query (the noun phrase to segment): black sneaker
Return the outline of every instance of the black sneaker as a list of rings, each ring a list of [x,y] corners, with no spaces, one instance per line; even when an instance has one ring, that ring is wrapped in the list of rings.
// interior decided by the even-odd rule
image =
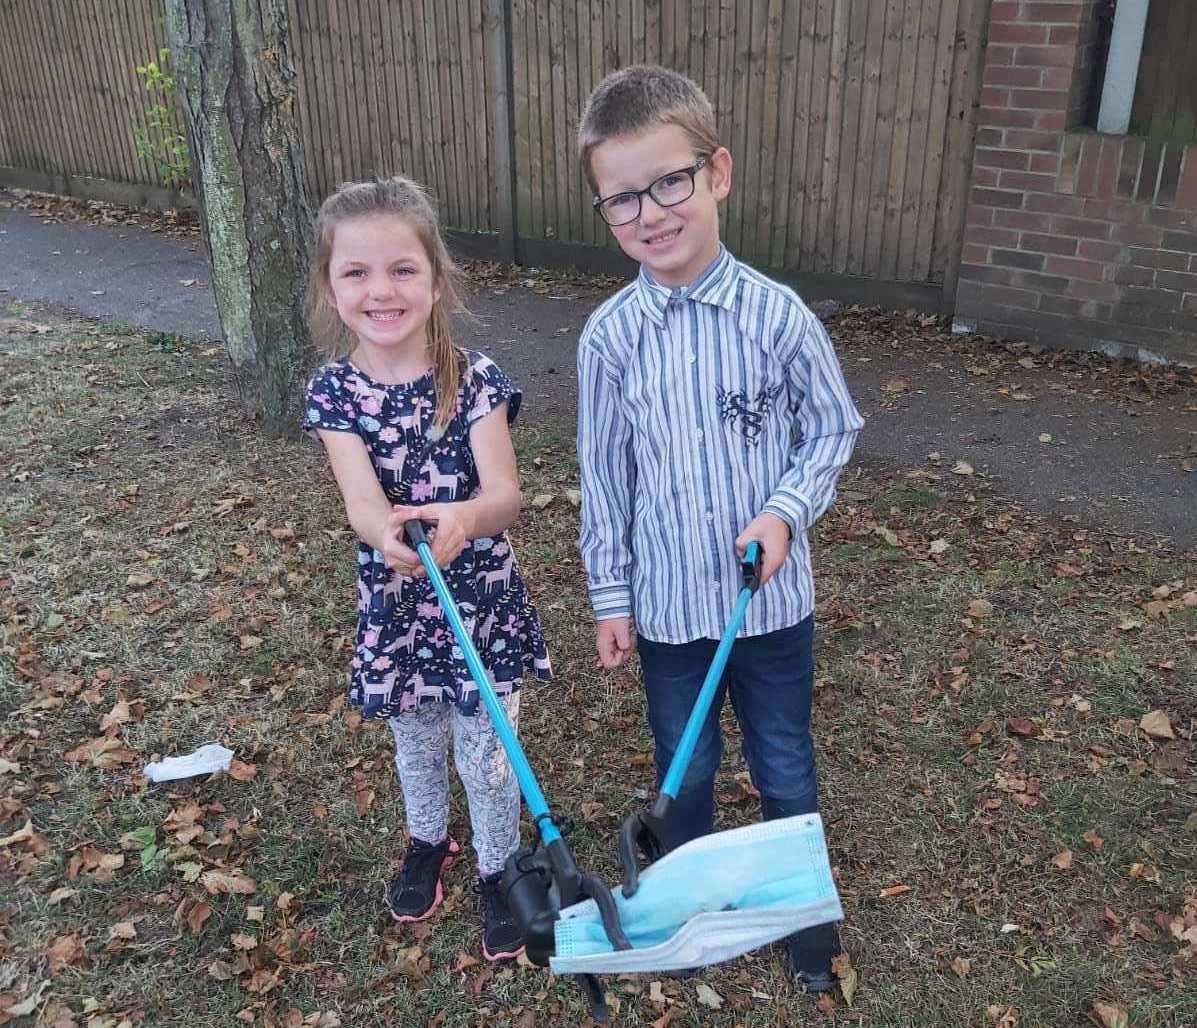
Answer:
[[[433,845],[412,837],[400,873],[391,881],[387,893],[387,901],[394,921],[409,922],[424,920],[433,914],[443,899],[441,876],[442,869],[448,866],[459,849],[457,842],[448,837],[439,844]]]
[[[838,979],[832,968],[832,960],[842,952],[837,925],[831,922],[802,930],[789,937],[786,941],[792,977],[807,992],[813,994],[829,992],[837,986]]]
[[[517,958],[524,950],[524,939],[520,928],[511,912],[500,884],[501,871],[492,875],[479,878],[474,888],[480,899],[484,928],[482,952],[485,959],[492,962]]]

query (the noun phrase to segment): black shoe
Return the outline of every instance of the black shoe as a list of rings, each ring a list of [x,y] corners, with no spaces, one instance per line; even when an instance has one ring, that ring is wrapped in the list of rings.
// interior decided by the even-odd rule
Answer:
[[[401,871],[390,883],[387,894],[387,901],[394,921],[407,922],[424,920],[433,914],[443,899],[441,876],[442,869],[450,864],[459,847],[455,840],[448,838],[435,846],[413,837],[409,844]]]
[[[509,907],[500,883],[502,873],[498,872],[492,875],[479,878],[474,888],[479,897],[484,927],[482,952],[485,959],[492,962],[517,958],[524,950],[524,940],[522,932]]]
[[[802,930],[790,936],[786,941],[792,977],[807,992],[813,994],[828,992],[836,987],[838,979],[832,968],[832,961],[842,953],[837,925],[833,922]]]

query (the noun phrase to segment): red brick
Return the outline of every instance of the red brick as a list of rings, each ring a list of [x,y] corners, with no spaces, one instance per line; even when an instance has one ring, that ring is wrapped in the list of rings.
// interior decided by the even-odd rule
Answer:
[[[1060,171],[1060,157],[1058,153],[1030,153],[1029,171],[1048,174],[1054,177]]]
[[[1185,150],[1184,163],[1176,194],[1176,207],[1197,212],[1197,146],[1190,146]]]
[[[1075,62],[1076,49],[1071,46],[1053,46],[1049,45],[1041,46],[1028,45],[1015,47],[1013,63],[1020,66],[1049,67],[1053,66],[1062,67],[1072,67]]]
[[[1084,201],[1084,216],[1123,224],[1138,223],[1143,221],[1145,212],[1147,208],[1145,204],[1132,201],[1117,199],[1110,200],[1091,198]]]
[[[1069,115],[1067,109],[1047,110],[1041,111],[1036,115],[1035,126],[1038,130],[1062,132],[1069,126]]]
[[[1015,269],[1000,267],[995,267],[987,263],[962,263],[959,274],[961,278],[970,281],[996,285],[1007,285],[1011,284],[1016,273]]]
[[[1072,216],[1080,216],[1084,209],[1084,201],[1076,197],[1051,193],[1035,193],[1028,196],[1025,206],[1027,210],[1039,211]]]
[[[1013,66],[992,65],[987,63],[983,78],[984,85],[1027,88],[1037,88],[1041,86],[1046,73],[1044,69],[1036,68],[1025,68]]]
[[[1016,88],[1011,93],[1011,105],[1018,108],[1030,108],[1038,110],[1065,110],[1069,102],[1069,92],[1044,89],[1022,89]]]
[[[1047,257],[1044,270],[1050,274],[1057,274],[1066,276],[1070,278],[1101,282],[1104,278],[1105,264],[1101,263],[1062,256],[1051,255]]]
[[[1108,263],[1124,259],[1126,247],[1120,244],[1097,240],[1081,239],[1078,246],[1077,255],[1085,259],[1102,261]]]
[[[990,251],[988,247],[971,243],[965,243],[962,249],[961,256],[961,262],[966,265],[970,264],[983,265],[988,263]]]
[[[1054,45],[1058,44],[1075,46],[1079,43],[1081,36],[1080,26],[1076,25],[1060,25],[1051,27],[1049,34],[1049,43]]]
[[[974,225],[966,226],[964,239],[966,243],[990,246],[1015,247],[1019,245],[1020,233],[1016,230]]]
[[[986,64],[997,65],[1011,65],[1015,64],[1014,57],[1015,52],[1012,46],[993,45],[986,48],[985,57]]]
[[[1004,130],[998,128],[978,128],[976,134],[975,145],[979,146],[994,147],[1002,147],[1004,140]]]
[[[1052,219],[1053,231],[1062,234],[1091,239],[1105,240],[1109,238],[1111,227],[1110,223],[1087,219],[1064,216],[1057,216]]]
[[[985,302],[1006,306],[1033,310],[1037,305],[1040,294],[1036,291],[1012,288],[996,285],[985,284],[981,290],[981,296]]]
[[[1063,67],[1052,67],[1041,70],[1041,80],[1038,84],[1039,88],[1071,91],[1073,83],[1074,69]]]
[[[973,175],[973,184],[978,186],[989,187],[996,187],[999,183],[999,170],[995,168],[980,166],[974,168]]]
[[[978,102],[985,108],[1002,108],[1010,106],[1010,90],[1004,87],[986,85],[980,91]]]
[[[1051,217],[1048,213],[1006,209],[999,209],[992,212],[992,224],[996,227],[1030,231],[1049,232],[1051,225]]]
[[[1009,128],[1031,129],[1036,127],[1037,119],[1040,115],[1033,111],[1014,109],[1003,107],[982,107],[979,112],[979,124],[986,126],[995,126]]]
[[[1186,313],[1197,317],[1197,293],[1193,294],[1186,294],[1183,301],[1182,308]]]
[[[1156,226],[1140,224],[1115,224],[1112,229],[1111,239],[1116,242],[1139,246],[1154,248],[1159,248],[1163,242],[1164,230]]]
[[[1024,197],[1021,192],[1007,191],[975,187],[971,191],[970,202],[986,206],[1001,208],[1017,209],[1023,206]]]
[[[991,263],[996,266],[1015,268],[1030,271],[1043,271],[1045,264],[1046,257],[1042,254],[1012,249],[995,248],[991,251],[990,258]]]
[[[1094,188],[1094,195],[1100,198],[1114,198],[1121,155],[1121,137],[1101,137],[1101,150],[1097,168],[1097,176]]]
[[[1197,251],[1197,232],[1173,232],[1165,231],[1160,246],[1166,250],[1186,251],[1192,253]]]
[[[1188,212],[1152,206],[1148,208],[1145,219],[1148,223],[1168,229],[1182,230],[1197,229],[1197,215]]]
[[[1055,175],[1039,174],[1021,171],[1003,170],[1000,174],[1000,186],[1005,189],[1018,189],[1041,193],[1053,193],[1055,188]]]
[[[1021,21],[1017,22],[999,22],[991,24],[988,38],[991,43],[1004,44],[1035,44],[1040,45],[1047,44],[1049,40],[1050,28],[1046,25]]]
[[[993,23],[1018,21],[1020,13],[1020,3],[1016,0],[994,0],[992,5],[990,18]]]
[[[970,204],[966,213],[966,226],[985,227],[991,226],[993,222],[994,209],[989,207]]]
[[[1024,4],[1022,14],[1023,20],[1051,24],[1079,24],[1083,16],[1083,8],[1088,5],[1077,2],[1067,3],[1041,2]]]
[[[1122,288],[1110,282],[1098,282],[1081,279],[1073,279],[1068,290],[1069,295],[1089,300],[1108,301],[1118,301],[1122,295]]]
[[[974,167],[984,167],[1024,171],[1028,168],[1031,156],[1027,151],[978,147],[975,151]]]
[[[1184,273],[1171,271],[1159,270],[1156,274],[1156,285],[1161,288],[1186,292],[1197,292],[1197,274]]]
[[[1059,133],[1012,128],[1005,133],[1004,142],[1008,148],[1058,152],[1060,143],[1060,137]]]
[[[1026,250],[1066,256],[1075,256],[1078,252],[1078,239],[1070,237],[1031,232],[1023,232],[1021,239],[1021,247]]]
[[[1183,272],[1189,270],[1190,256],[1187,252],[1166,250],[1157,248],[1128,247],[1127,252],[1127,258],[1131,264],[1149,268]]]
[[[1150,287],[1154,285],[1156,273],[1154,269],[1129,265],[1120,265],[1113,268],[1111,280],[1121,286]]]

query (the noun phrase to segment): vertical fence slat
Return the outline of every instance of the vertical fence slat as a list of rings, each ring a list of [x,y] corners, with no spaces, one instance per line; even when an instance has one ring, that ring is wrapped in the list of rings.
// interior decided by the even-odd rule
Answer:
[[[777,176],[779,127],[778,120],[783,8],[782,0],[768,0],[755,7],[763,22],[763,52],[757,55],[760,102],[756,109],[757,136],[748,156],[757,163],[760,170],[757,191],[753,198],[752,213],[747,229],[753,240],[752,250],[760,264],[769,264],[772,233],[779,225],[784,234],[784,218],[778,216],[778,207],[774,193],[774,183]],[[786,121],[792,125],[792,115]]]
[[[886,176],[886,199],[882,230],[882,243],[879,258],[879,274],[891,279],[896,278],[899,242],[899,226],[904,198],[911,118],[914,95],[915,62],[912,57],[917,47],[920,0],[904,0],[902,46],[895,92],[894,134]]]
[[[919,178],[922,174],[929,129],[931,84],[933,80],[936,36],[942,0],[920,0],[919,29],[915,63],[916,71],[905,177],[906,187],[903,197],[900,229],[898,241],[898,277],[909,281],[914,274],[920,197]]]
[[[850,221],[843,228],[848,240],[846,271],[850,274],[860,276],[866,274],[864,256],[868,227],[868,219],[879,101],[881,85],[880,78],[886,9],[886,0],[870,0],[864,40],[863,70],[861,80],[861,105]]]
[[[887,0],[883,23],[882,43],[875,129],[868,203],[867,225],[861,274],[877,277],[880,271],[888,190],[888,170],[895,137],[897,98],[896,82],[898,78],[904,10],[904,0]]]
[[[835,228],[841,149],[840,143],[844,135],[844,112],[845,104],[850,5],[850,0],[832,0],[832,26],[829,44],[828,96],[826,129],[824,140],[823,163],[819,202],[819,227],[816,242],[816,257],[815,270],[826,272],[832,271],[835,261]]]
[[[530,135],[531,101],[529,93],[528,36],[529,19],[525,5],[532,0],[512,0],[513,92],[513,158],[515,162],[516,199],[516,223],[519,234],[526,237],[533,236],[532,221],[531,162]]]
[[[801,32],[802,5],[783,4],[778,16],[779,58],[775,99],[777,106],[772,134],[775,143],[772,158],[776,165],[772,186],[772,230],[768,239],[768,264],[775,267],[784,266],[787,241],[795,232],[793,227],[795,220],[800,224],[804,177],[802,156],[794,162],[795,137],[806,134],[810,111],[807,103],[798,104],[797,97],[802,69],[798,66]]]
[[[944,0],[937,34],[936,57],[925,164],[921,181],[922,197],[916,248],[917,259],[915,271],[919,281],[929,280],[932,263],[932,246],[943,171],[951,72],[955,50],[954,45],[955,30],[961,0]]]

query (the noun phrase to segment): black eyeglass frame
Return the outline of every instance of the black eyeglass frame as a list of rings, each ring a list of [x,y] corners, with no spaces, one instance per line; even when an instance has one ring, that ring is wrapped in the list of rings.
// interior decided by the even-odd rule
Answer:
[[[635,222],[641,215],[644,195],[649,195],[658,206],[665,208],[679,205],[692,197],[695,190],[695,178],[698,172],[710,162],[711,155],[699,154],[694,164],[664,173],[642,190],[626,190],[604,197],[595,196],[592,201],[593,208],[609,227],[618,227]],[[683,173],[689,176],[691,190],[685,197],[664,204],[653,194],[653,190],[664,180]],[[637,199],[636,215],[626,220],[613,224],[604,213],[603,205],[614,199],[633,196]]]

